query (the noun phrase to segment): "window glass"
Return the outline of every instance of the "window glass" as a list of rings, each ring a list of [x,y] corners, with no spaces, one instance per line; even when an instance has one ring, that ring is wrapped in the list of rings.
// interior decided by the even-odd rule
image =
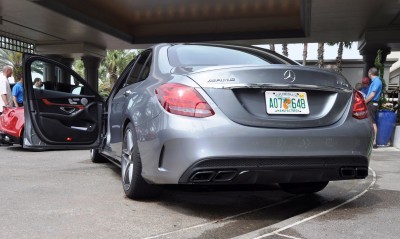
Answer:
[[[143,68],[142,67],[142,71],[139,78],[139,81],[143,81],[144,80],[148,77],[150,73],[150,70],[152,59],[151,55],[147,60]]]
[[[60,67],[52,63],[37,60],[31,63],[31,77],[34,89],[50,90],[62,92],[69,93],[77,95],[90,94],[92,93],[92,91],[79,82],[79,81],[71,72]]]
[[[140,74],[141,73],[143,68],[146,63],[146,61],[149,56],[151,52],[152,51],[146,51],[142,53],[136,61],[132,69],[131,70],[129,75],[126,80],[124,84],[125,86],[128,85],[133,84],[142,80],[143,80]],[[149,74],[147,74],[146,79],[148,75]],[[147,69],[150,70],[150,68]]]
[[[236,49],[227,48],[223,47],[205,46],[201,45],[175,45],[177,46],[170,47],[168,51],[168,55],[171,65],[175,67],[186,66],[207,66],[230,65],[269,65],[270,63],[266,60],[250,53]]]

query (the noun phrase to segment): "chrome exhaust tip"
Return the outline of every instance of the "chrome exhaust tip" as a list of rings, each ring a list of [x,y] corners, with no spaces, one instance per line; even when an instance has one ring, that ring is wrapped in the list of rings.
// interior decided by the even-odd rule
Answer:
[[[359,178],[364,178],[368,176],[368,168],[364,167],[357,167],[355,171],[356,177]]]
[[[344,178],[355,178],[356,174],[356,172],[355,168],[349,167],[343,167],[341,168],[340,169],[340,176]]]
[[[236,177],[237,173],[237,171],[233,170],[226,170],[222,171],[218,171],[212,181],[219,182],[226,182],[231,181]]]
[[[195,183],[202,182],[210,182],[213,177],[214,177],[215,173],[214,171],[200,171],[195,173],[190,177],[190,181],[193,182],[197,182]]]

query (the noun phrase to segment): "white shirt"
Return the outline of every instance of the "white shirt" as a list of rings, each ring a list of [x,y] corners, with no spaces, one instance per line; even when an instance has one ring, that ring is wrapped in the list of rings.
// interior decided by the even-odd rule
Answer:
[[[8,101],[11,107],[13,104],[12,94],[10,86],[8,79],[3,75],[5,74],[0,74],[0,95],[8,94],[7,95]],[[3,100],[1,97],[0,102],[0,112],[2,112],[5,105]]]

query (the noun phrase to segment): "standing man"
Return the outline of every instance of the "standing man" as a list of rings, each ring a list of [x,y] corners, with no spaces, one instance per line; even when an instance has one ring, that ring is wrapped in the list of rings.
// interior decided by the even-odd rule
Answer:
[[[368,76],[371,80],[371,83],[365,101],[367,104],[368,109],[373,125],[375,136],[374,134],[374,139],[373,148],[377,148],[376,141],[377,130],[376,119],[376,114],[378,110],[378,103],[382,90],[382,84],[381,80],[378,75],[379,74],[377,68],[373,67],[371,68],[370,68],[368,72]]]
[[[12,74],[12,69],[10,66],[6,66],[3,68],[3,72],[4,73],[0,74],[0,93],[1,97],[0,102],[0,115],[3,111],[3,107],[9,107],[13,106],[13,102],[12,97],[10,85],[8,79]]]
[[[20,81],[15,84],[12,89],[12,93],[14,105],[18,107],[22,107],[23,105],[23,79],[21,75]]]

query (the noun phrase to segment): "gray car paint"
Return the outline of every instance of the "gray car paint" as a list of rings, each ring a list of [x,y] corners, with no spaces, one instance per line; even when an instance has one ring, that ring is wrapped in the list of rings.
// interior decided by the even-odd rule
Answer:
[[[274,65],[263,68],[252,66],[219,67],[195,71],[188,69],[177,69],[169,65],[166,50],[171,45],[161,44],[152,48],[153,54],[152,65],[149,77],[134,89],[138,94],[128,100],[125,112],[117,116],[116,122],[134,122],[142,164],[142,175],[148,182],[160,184],[177,184],[184,173],[195,163],[208,158],[242,158],[273,157],[296,157],[300,160],[305,157],[348,157],[350,162],[355,157],[365,158],[367,163],[362,166],[368,166],[371,149],[371,140],[373,135],[371,122],[368,118],[359,120],[352,117],[352,109],[353,99],[351,87],[341,75],[329,72],[297,66]],[[312,123],[297,123],[297,127],[290,126],[297,120],[288,121],[289,117],[283,116],[279,121],[287,121],[280,125],[274,120],[271,125],[266,124],[261,127],[250,126],[227,116],[226,111],[229,104],[221,107],[219,96],[219,90],[223,89],[229,91],[235,88],[258,88],[263,91],[267,88],[286,89],[309,89],[333,92],[336,96],[327,103],[334,101],[338,98],[342,101],[337,109],[333,109],[336,113],[329,123],[319,123],[323,118],[318,119],[314,118]],[[165,111],[158,102],[154,92],[157,87],[168,82],[173,82],[195,87],[216,113],[212,116],[205,118],[195,118],[171,114]],[[110,140],[104,145],[102,153],[114,157],[118,162],[119,152],[111,148],[116,147],[121,143],[124,124],[112,123],[113,130],[108,131]],[[282,83],[282,77],[286,69],[293,69],[296,74],[296,81],[292,84]],[[217,78],[235,78],[235,82],[207,82]],[[124,89],[119,92],[115,91],[111,96],[111,100],[120,94]],[[240,115],[242,112],[233,112],[232,115]],[[268,72],[275,77],[267,78]],[[113,102],[109,102],[109,108],[113,106]],[[116,116],[111,113],[108,118]],[[314,122],[318,127],[312,127]],[[253,79],[265,79],[261,81]]]
[[[147,181],[159,184],[176,184],[186,169],[200,159],[216,157],[236,157],[287,156],[333,156],[360,155],[368,158],[372,133],[369,119],[357,120],[351,116],[352,94],[351,87],[341,75],[316,69],[279,65],[264,67],[247,66],[241,67],[214,67],[210,70],[204,69],[197,72],[171,68],[172,74],[168,74],[165,65],[163,69],[153,68],[151,75],[155,75],[157,79],[150,78],[136,90],[143,92],[158,110],[161,114],[153,113],[158,116],[154,118],[146,117],[145,124],[135,124],[142,161],[143,168],[142,175]],[[318,123],[321,119],[315,119],[304,128],[304,126],[297,129],[273,129],[277,126],[261,129],[257,127],[248,127],[237,123],[228,118],[210,96],[214,90],[237,88],[239,83],[241,88],[266,88],[265,83],[270,83],[269,89],[275,84],[282,88],[293,89],[311,88],[315,90],[323,90],[342,95],[341,107],[335,116],[331,123],[322,127],[311,128],[313,123]],[[195,87],[216,112],[214,116],[202,119],[193,118],[171,114],[163,110],[152,93],[156,86],[168,82],[175,82]],[[282,82],[283,71],[289,69],[295,69],[297,78],[295,84],[289,85]],[[260,82],[264,85],[257,85],[252,74],[266,74],[269,69],[276,75],[270,82]],[[225,78],[224,74],[231,76],[234,71],[236,81],[228,83],[207,83],[207,79],[218,78]],[[155,56],[153,66],[160,60]],[[283,124],[288,128],[293,122]],[[144,112],[145,108],[137,109]]]

